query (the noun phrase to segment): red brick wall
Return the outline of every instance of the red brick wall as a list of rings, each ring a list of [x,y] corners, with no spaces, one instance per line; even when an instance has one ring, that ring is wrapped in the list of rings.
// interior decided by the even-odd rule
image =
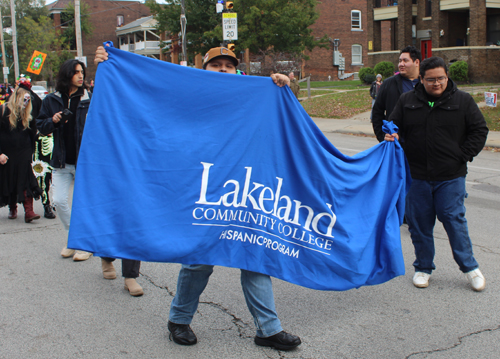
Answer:
[[[391,25],[391,21],[390,20],[388,21],[381,21],[381,51],[391,51],[392,38],[391,33],[392,29]]]
[[[351,47],[355,43],[363,46],[363,61],[366,67],[367,45],[367,10],[366,0],[322,0],[318,5],[317,9],[321,16],[311,28],[313,29],[313,36],[318,37],[325,35],[333,39],[340,39],[341,43],[339,49],[345,59],[346,66],[345,71],[347,73],[357,72],[363,66],[352,66]],[[307,54],[311,59],[306,61],[303,76],[307,76],[311,75],[311,80],[328,80],[329,74],[333,80],[337,80],[337,66],[333,66],[333,45],[328,49],[315,49]],[[351,10],[361,10],[361,26],[363,31],[351,31]]]
[[[111,1],[89,0],[82,0],[82,3],[89,5],[91,14],[91,22],[93,26],[93,32],[91,37],[83,35],[82,43],[83,47],[83,56],[87,56],[87,80],[95,77],[95,72],[97,68],[93,62],[96,48],[101,45],[106,41],[113,41],[115,47],[118,46],[116,33],[117,19],[117,15],[124,15],[124,25],[143,17],[151,15],[148,7],[141,3],[133,1]]]
[[[452,48],[448,50],[442,49],[433,49],[433,56],[442,57],[447,64],[452,60],[466,61],[469,66],[469,78],[472,83],[495,82],[500,82],[500,73],[498,70],[500,67],[500,47],[461,47],[459,48]]]

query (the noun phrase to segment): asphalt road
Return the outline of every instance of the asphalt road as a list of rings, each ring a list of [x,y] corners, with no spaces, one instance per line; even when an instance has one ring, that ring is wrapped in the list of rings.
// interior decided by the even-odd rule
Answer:
[[[102,278],[99,258],[78,262],[61,258],[58,254],[66,242],[66,234],[58,220],[41,219],[30,224],[24,223],[22,215],[16,220],[7,220],[8,208],[0,208],[0,358],[318,358],[496,358],[500,356],[500,338],[499,281],[496,275],[500,274],[500,153],[483,152],[471,163],[467,183],[469,197],[466,202],[467,216],[475,254],[487,281],[486,290],[480,293],[473,292],[453,260],[445,232],[439,222],[436,227],[436,270],[427,289],[417,289],[411,284],[413,249],[406,225],[400,227],[407,274],[381,285],[342,292],[326,292],[310,290],[275,279],[274,286],[277,309],[284,329],[302,337],[303,344],[296,351],[284,352],[258,347],[253,343],[254,325],[245,303],[239,282],[239,270],[217,267],[204,294],[192,326],[200,341],[193,347],[178,346],[169,340],[167,326],[169,306],[174,295],[179,264],[142,263],[140,281],[146,294],[134,299],[123,289],[123,279],[107,280]],[[328,138],[345,154],[351,155],[377,144],[373,138],[328,133]],[[40,202],[36,202],[35,210],[43,214]],[[119,271],[121,264],[118,260],[116,266]]]

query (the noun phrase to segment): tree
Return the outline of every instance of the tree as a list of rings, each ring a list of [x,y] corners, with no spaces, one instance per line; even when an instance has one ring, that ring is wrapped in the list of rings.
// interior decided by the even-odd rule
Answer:
[[[235,50],[240,51],[249,48],[252,53],[269,55],[276,54],[288,54],[293,55],[302,54],[305,49],[311,50],[317,46],[328,47],[328,41],[326,35],[318,40],[313,37],[310,27],[320,15],[316,11],[317,0],[234,0],[234,10],[238,15],[238,39]],[[191,54],[204,53],[212,47],[219,46],[223,42],[222,29],[222,16],[215,11],[216,0],[185,0],[186,7],[188,51]],[[153,0],[149,0],[147,4],[158,23],[158,31],[167,31],[174,38],[180,31],[180,0],[173,0],[169,5],[159,5]]]
[[[69,47],[67,39],[63,36],[59,36],[55,31],[52,20],[48,17],[41,17],[36,21],[29,16],[22,19],[18,25],[18,30],[23,33],[18,44],[20,64],[20,69],[26,69],[34,51],[36,50],[47,54],[41,73],[39,75],[29,74],[33,81],[45,79],[52,83],[62,63],[66,60],[73,57],[69,51]]]
[[[74,4],[73,2],[69,2],[65,9],[61,14],[61,24],[68,27],[63,31],[63,36],[69,41],[70,45],[70,49],[76,50],[76,40],[75,23],[74,19],[75,11]],[[80,24],[82,36],[91,36],[93,31],[93,27],[90,21],[90,6],[86,3],[82,2],[80,8]]]
[[[15,0],[16,22],[18,22],[23,18],[29,16],[37,21],[40,17],[44,17],[48,16],[48,11],[45,5],[45,0]],[[10,0],[0,0],[0,7],[3,15],[10,15]],[[10,16],[5,24],[4,22],[4,26],[11,26]]]
[[[186,16],[187,20],[186,35],[188,42],[188,53],[192,56],[198,53],[204,53],[213,47],[219,46],[222,41],[222,29],[219,36],[213,36],[211,31],[218,26],[220,26],[221,21],[221,15],[216,13],[215,5],[217,1],[211,0],[185,0],[186,6]],[[172,39],[177,39],[178,34],[181,30],[180,26],[181,0],[173,0],[169,5],[162,5],[158,4],[154,1],[146,1],[147,4],[158,23],[157,27],[158,31],[169,33]]]
[[[44,44],[47,42],[41,39],[46,38],[53,34],[55,38],[55,32],[51,21],[48,17],[48,11],[43,0],[15,0],[15,6],[18,50],[20,65],[20,72],[24,73],[32,54],[35,49],[47,53]],[[13,61],[11,41],[11,35],[4,32],[6,54],[7,56],[7,65],[9,68]],[[10,0],[0,0],[0,4],[2,15],[11,15],[10,4]],[[41,73],[46,76],[52,73],[52,71],[47,64],[48,58]],[[4,28],[12,26],[10,16],[4,19],[3,24]],[[14,84],[14,70],[9,75],[9,82]],[[40,79],[45,77],[33,75],[32,79]],[[62,55],[61,50],[55,58],[59,61],[57,56]],[[41,27],[38,22],[43,24]],[[43,46],[37,46],[39,44]]]
[[[242,35],[238,45],[243,49],[248,48],[253,53],[265,52],[271,49],[275,52],[281,52],[293,54],[300,54],[307,48],[310,52],[316,47],[329,47],[328,39],[326,35],[319,39],[313,38],[311,27],[320,16],[316,10],[317,0],[311,0],[235,0],[235,6],[238,10],[238,31]]]

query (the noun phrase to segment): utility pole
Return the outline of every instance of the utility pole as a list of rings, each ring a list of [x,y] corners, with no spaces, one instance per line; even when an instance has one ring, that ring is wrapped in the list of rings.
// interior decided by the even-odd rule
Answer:
[[[80,0],[76,0],[74,1],[75,5],[75,34],[76,38],[77,56],[79,58],[83,57],[82,42],[81,30],[80,13]]]
[[[17,39],[16,22],[15,9],[14,0],[10,0],[11,10],[12,31],[13,53],[14,57],[15,79],[17,79],[18,78],[20,74],[19,69],[19,63],[17,47]]]
[[[6,68],[8,69],[6,60],[5,47],[4,41],[3,24],[3,18],[0,9],[0,34],[1,48],[2,54],[3,66],[4,70]],[[4,73],[4,83],[7,84],[8,82],[8,74]]]

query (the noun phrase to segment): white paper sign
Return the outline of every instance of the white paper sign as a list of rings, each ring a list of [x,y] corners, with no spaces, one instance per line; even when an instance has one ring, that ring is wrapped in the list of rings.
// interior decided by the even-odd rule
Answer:
[[[487,106],[496,107],[497,107],[497,94],[495,93],[489,92],[485,92],[485,101]]]

